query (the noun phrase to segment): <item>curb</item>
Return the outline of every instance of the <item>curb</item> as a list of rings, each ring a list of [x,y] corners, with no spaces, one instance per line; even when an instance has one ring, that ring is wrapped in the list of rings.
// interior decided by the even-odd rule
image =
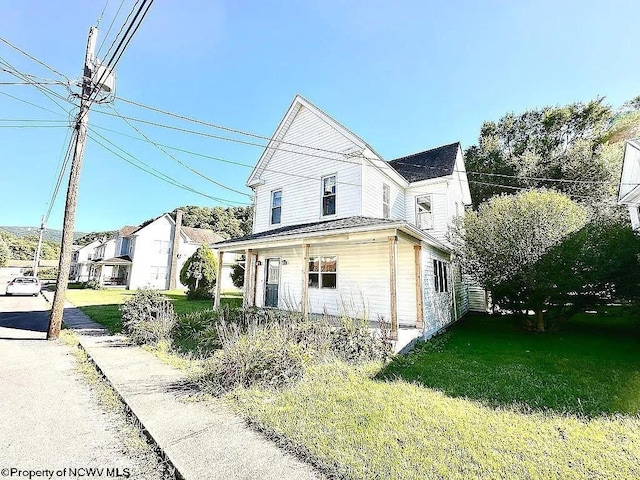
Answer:
[[[186,480],[165,451],[160,445],[131,408],[115,385],[111,381],[82,344],[79,337],[78,342],[76,346],[85,354],[88,360],[93,366],[101,377],[113,391],[118,399],[121,403],[128,420],[140,430],[148,440],[156,454],[168,468],[169,472],[173,474],[172,477],[178,480]],[[41,291],[40,293],[50,306],[52,301]],[[66,326],[77,335],[74,328]],[[63,317],[63,324],[65,323]]]

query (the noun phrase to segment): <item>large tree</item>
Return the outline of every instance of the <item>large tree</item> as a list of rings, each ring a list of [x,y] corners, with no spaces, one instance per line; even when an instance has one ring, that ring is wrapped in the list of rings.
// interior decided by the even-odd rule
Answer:
[[[508,113],[496,122],[485,122],[482,126],[478,143],[466,149],[465,156],[473,202],[476,207],[496,194],[513,192],[513,188],[552,188],[568,195],[575,201],[588,204],[598,210],[613,203],[609,201],[615,194],[622,160],[622,140],[633,134],[629,129],[629,122],[637,124],[636,103],[630,103],[617,113],[600,98],[586,103],[575,103],[564,106],[551,106],[530,110],[520,114]]]
[[[492,292],[494,301],[510,310],[535,310],[538,330],[545,330],[544,311],[549,302],[551,285],[546,280],[547,275],[544,269],[538,268],[543,257],[552,249],[561,243],[567,236],[583,227],[586,221],[586,210],[562,194],[543,190],[532,190],[513,195],[497,196],[482,204],[478,211],[467,211],[451,231],[451,241],[463,266],[483,287]]]

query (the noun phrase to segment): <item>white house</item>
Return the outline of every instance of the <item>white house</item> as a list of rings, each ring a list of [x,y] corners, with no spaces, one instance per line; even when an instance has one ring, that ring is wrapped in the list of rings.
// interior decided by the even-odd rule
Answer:
[[[640,139],[628,141],[625,146],[624,158],[618,197],[618,203],[622,205],[627,205],[633,229],[640,230]]]
[[[75,247],[72,253],[70,269],[69,280],[75,282],[85,282],[89,280],[92,266],[94,265],[93,258],[96,248],[103,243],[100,241],[96,240],[86,245]]]
[[[451,250],[446,238],[447,228],[471,201],[461,146],[454,143],[387,162],[361,139],[301,96],[296,96],[246,182],[255,195],[253,234],[214,245],[221,252],[244,253],[248,260],[245,272],[245,305],[297,309],[304,313],[365,315],[372,321],[382,317],[391,324],[392,336],[408,338],[430,336],[468,311],[468,292],[458,269],[451,265]]]
[[[182,213],[178,211],[175,219],[171,214],[163,214],[152,221],[139,227],[126,226],[118,231],[116,238],[107,241],[97,247],[94,256],[94,268],[92,277],[107,285],[121,285],[131,289],[146,287],[163,290],[186,287],[180,283],[179,273],[185,261],[203,244],[211,244],[222,240],[224,238],[210,230],[182,226]]]

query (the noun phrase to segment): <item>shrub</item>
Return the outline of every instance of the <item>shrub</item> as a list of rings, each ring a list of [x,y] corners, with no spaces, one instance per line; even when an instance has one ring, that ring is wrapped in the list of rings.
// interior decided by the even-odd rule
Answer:
[[[175,325],[175,316],[173,306],[169,300],[163,296],[156,290],[141,289],[137,291],[132,298],[120,306],[122,317],[123,329],[135,343],[156,345],[161,341],[171,342],[171,333]]]
[[[252,325],[245,333],[237,324],[222,324],[219,328],[218,336],[222,344],[223,348],[205,362],[203,372],[198,381],[204,390],[214,394],[219,394],[239,386],[246,387],[279,388],[292,384],[302,378],[305,368],[305,358],[301,348],[289,339],[279,324]]]
[[[331,330],[330,343],[331,352],[338,358],[348,363],[356,363],[374,360],[387,360],[391,355],[390,343],[385,341],[383,335],[379,335],[371,332],[367,321],[344,317],[340,325]]]
[[[188,289],[187,294],[187,299],[206,299],[211,298],[213,288],[215,284],[217,272],[217,264],[216,255],[205,245],[201,245],[193,255],[186,260],[180,272],[180,280],[182,284],[187,285]]]
[[[106,288],[98,281],[94,279],[83,283],[83,288],[91,289],[96,290],[102,290]]]

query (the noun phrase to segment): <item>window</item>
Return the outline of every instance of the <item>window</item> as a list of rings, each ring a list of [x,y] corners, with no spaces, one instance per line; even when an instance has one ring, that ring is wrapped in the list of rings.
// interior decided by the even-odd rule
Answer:
[[[334,175],[322,178],[322,187],[323,191],[322,196],[322,216],[333,215],[336,213],[336,176]]]
[[[433,227],[432,205],[431,196],[421,196],[416,198],[416,223],[419,228],[424,229],[432,229]]]
[[[337,288],[337,256],[325,256],[321,257],[313,257],[309,259],[309,269],[308,286],[314,288],[326,288],[333,289]]]
[[[154,253],[164,254],[168,254],[169,250],[169,241],[158,240],[154,240],[154,250],[153,248]]]
[[[167,271],[167,267],[165,266],[151,266],[150,269],[150,279],[153,283],[159,280],[166,280]]]
[[[438,293],[448,292],[449,290],[448,271],[447,264],[439,260],[433,260],[434,273],[435,291]]]
[[[385,219],[389,219],[390,217],[390,186],[386,184],[383,184],[383,218]]]
[[[282,190],[272,191],[271,198],[271,224],[281,224],[281,212],[282,194]]]

